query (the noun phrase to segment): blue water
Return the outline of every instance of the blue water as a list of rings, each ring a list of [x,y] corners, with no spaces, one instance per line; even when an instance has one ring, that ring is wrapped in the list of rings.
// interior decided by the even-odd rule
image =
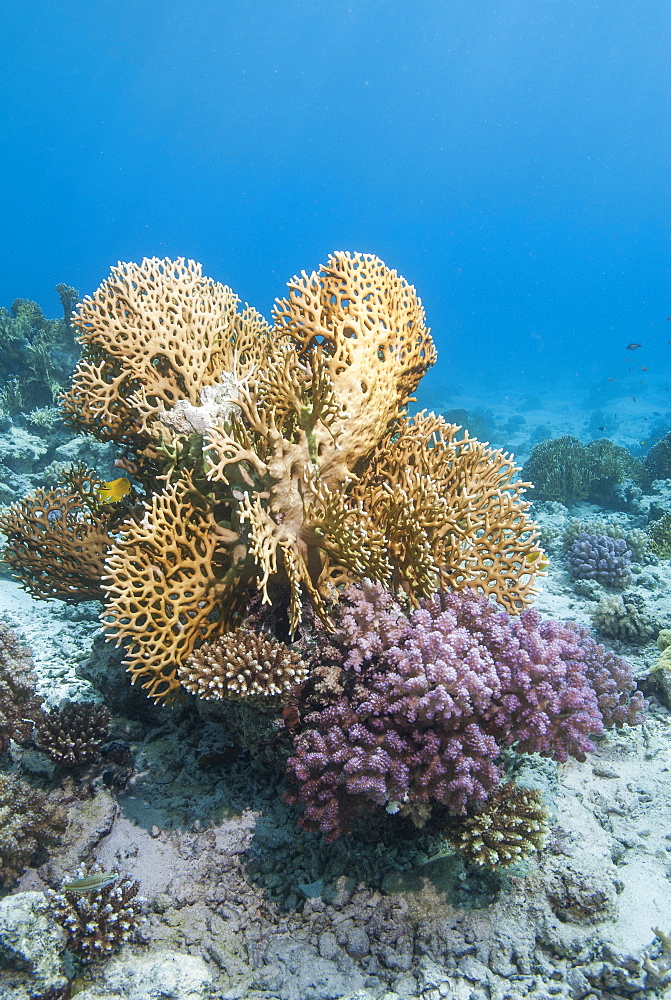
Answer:
[[[54,286],[59,280],[91,293],[118,260],[181,255],[202,261],[205,270],[266,314],[289,276],[318,266],[334,248],[376,253],[418,287],[441,357],[420,391],[420,403],[459,397],[470,386],[479,391],[538,390],[626,374],[625,345],[642,341],[635,362],[650,371],[636,381],[663,391],[671,368],[671,300],[668,282],[671,7],[663,0],[411,0],[184,2],[82,0],[4,3],[1,108],[2,167],[0,305],[20,296],[37,300],[49,316],[60,312]]]

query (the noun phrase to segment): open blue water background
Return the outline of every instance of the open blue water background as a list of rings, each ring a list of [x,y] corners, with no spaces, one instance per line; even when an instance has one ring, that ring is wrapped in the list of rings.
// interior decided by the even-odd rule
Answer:
[[[317,267],[334,248],[376,253],[418,287],[441,355],[419,394],[428,405],[468,390],[495,394],[515,385],[531,392],[624,375],[626,365],[649,368],[637,379],[643,399],[648,380],[661,400],[671,377],[671,299],[668,282],[671,6],[663,0],[354,0],[198,0],[95,0],[7,0],[2,4],[0,257],[0,305],[20,296],[38,300],[48,316],[60,313],[54,285],[61,280],[91,293],[116,261],[181,255],[202,261],[205,273],[228,284],[266,315],[292,273]],[[643,342],[633,361],[624,361],[628,342]]]

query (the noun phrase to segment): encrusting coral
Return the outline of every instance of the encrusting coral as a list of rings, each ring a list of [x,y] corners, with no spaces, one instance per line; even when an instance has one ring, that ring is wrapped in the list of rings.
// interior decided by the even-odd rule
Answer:
[[[57,841],[68,825],[64,808],[42,791],[31,786],[17,777],[7,774],[0,774],[0,883],[9,886],[19,878],[23,871],[34,859],[39,850]]]
[[[178,676],[185,689],[204,699],[218,700],[251,697],[271,697],[280,694],[306,679],[308,668],[298,653],[292,651],[283,643],[271,636],[252,633],[241,627],[209,643],[205,643],[178,668]]]
[[[535,851],[541,850],[547,836],[549,813],[542,803],[542,795],[539,790],[519,787],[512,781],[500,786],[479,809],[461,821],[451,838],[454,845],[470,865],[504,868],[523,860]]]
[[[407,418],[406,407],[423,374],[435,361],[435,351],[416,290],[375,256],[334,253],[320,270],[291,280],[287,297],[276,302],[273,329],[249,306],[240,311],[232,290],[205,278],[195,263],[155,259],[117,266],[93,296],[83,299],[71,317],[84,350],[70,389],[62,398],[63,417],[71,426],[124,448],[119,463],[145,490],[144,509],[98,526],[96,562],[71,581],[58,551],[47,543],[58,520],[84,534],[95,511],[51,515],[41,497],[35,544],[19,544],[21,524],[35,519],[30,506],[14,511],[14,571],[38,596],[91,597],[102,583],[106,632],[126,648],[125,666],[156,701],[174,695],[180,686],[176,671],[198,648],[239,624],[255,591],[267,602],[287,607],[291,633],[297,633],[306,599],[327,625],[341,588],[368,576],[416,603],[439,587],[483,591],[517,614],[533,599],[535,577],[543,562],[524,489],[510,456],[469,438],[455,439],[458,428],[429,413]]]

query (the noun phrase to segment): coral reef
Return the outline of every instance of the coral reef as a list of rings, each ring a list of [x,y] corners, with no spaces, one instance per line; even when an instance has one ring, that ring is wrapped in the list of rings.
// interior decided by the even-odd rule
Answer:
[[[512,613],[520,613],[534,596],[534,579],[543,563],[518,471],[509,456],[468,437],[457,438],[458,428],[424,412],[409,420],[405,408],[425,371],[435,362],[435,350],[416,291],[375,256],[335,252],[320,270],[291,280],[288,297],[275,302],[273,329],[251,308],[237,312],[238,300],[231,290],[206,278],[195,263],[154,259],[118,266],[94,294],[81,302],[71,317],[84,349],[70,389],[61,399],[65,421],[72,427],[124,448],[119,463],[146,491],[144,509],[115,522],[104,573],[106,630],[125,650],[125,666],[156,701],[174,696],[180,687],[176,671],[197,649],[238,625],[255,593],[288,611],[290,633],[297,633],[307,600],[327,626],[334,601],[344,586],[368,576],[405,595],[415,604],[438,586],[479,590],[493,596]],[[62,568],[53,550],[40,552],[40,590],[48,592],[50,564],[58,594]],[[28,585],[36,568],[29,546],[11,548],[15,570]],[[32,509],[16,509],[14,538]],[[101,529],[99,554],[110,542]]]
[[[514,619],[485,597],[469,590],[453,593],[439,591],[413,611],[398,644],[391,645],[398,633],[393,607],[386,603],[388,641],[367,643],[362,636],[367,618],[375,631],[374,619],[364,609],[385,604],[378,590],[369,586],[368,594],[347,592],[339,610],[345,629],[335,634],[331,667],[322,659],[289,716],[294,732],[294,755],[288,760],[288,775],[294,787],[289,800],[304,806],[300,821],[308,829],[319,829],[331,840],[350,829],[354,815],[379,805],[408,816],[421,826],[435,801],[457,814],[486,799],[498,784],[501,772],[496,762],[504,746],[565,761],[570,755],[582,760],[594,746],[590,737],[603,733],[605,724],[640,723],[643,701],[634,692],[633,676],[624,661],[614,658],[577,626],[542,620],[532,609]],[[354,623],[351,639],[345,628]]]
[[[178,668],[177,676],[185,689],[204,699],[233,699],[251,697],[271,697],[282,693],[306,679],[308,667],[298,653],[292,651],[282,642],[264,634],[255,634],[241,627],[211,642],[205,643]]]
[[[138,895],[139,883],[130,876],[122,876],[115,870],[116,879],[111,883],[97,890],[81,891],[69,890],[67,881],[63,885],[60,892],[49,891],[49,908],[51,916],[63,927],[68,937],[68,947],[82,963],[86,964],[113,954],[125,943],[131,941],[136,937],[142,921],[142,910],[145,900]],[[76,880],[101,872],[98,866],[88,869],[81,865],[76,874]]]
[[[659,626],[650,616],[646,608],[644,598],[638,594],[629,593],[621,595],[604,595],[591,617],[595,629],[604,636],[618,639],[631,645],[643,645],[654,639],[659,630]]]
[[[519,787],[513,782],[507,782],[499,787],[486,802],[461,822],[451,837],[453,843],[470,865],[504,868],[523,860],[532,853],[541,849],[547,837],[549,815],[542,803],[542,795],[539,790]]]
[[[21,644],[15,634],[0,622],[0,754],[7,750],[12,739],[19,744],[31,739],[35,721],[40,718],[42,711],[40,699],[35,695],[36,676],[33,671],[33,662],[29,650]]]
[[[592,579],[609,588],[625,588],[631,579],[631,554],[624,539],[614,539],[606,535],[598,535],[581,532],[569,548],[566,559],[568,570],[575,579]]]
[[[17,777],[7,774],[0,774],[0,883],[10,886],[17,880],[23,871],[34,859],[40,849],[56,842],[67,826],[64,808],[40,790],[32,787]]]
[[[69,769],[80,767],[97,761],[100,757],[103,745],[109,740],[109,712],[104,705],[88,703],[68,703],[59,708],[53,708],[40,719],[36,728],[35,741],[39,749],[46,753],[58,766]]]
[[[639,473],[639,465],[627,449],[614,445],[609,439],[599,439],[584,445],[575,437],[567,435],[562,437],[543,441],[535,445],[522,471],[524,476],[535,485],[535,499],[559,501],[569,506],[584,500],[612,506],[617,504],[615,489],[626,477],[636,477]]]

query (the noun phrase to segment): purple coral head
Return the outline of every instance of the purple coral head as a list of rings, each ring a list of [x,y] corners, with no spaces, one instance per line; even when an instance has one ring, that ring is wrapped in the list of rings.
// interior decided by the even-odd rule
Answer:
[[[305,806],[301,821],[307,829],[323,831],[329,840],[350,829],[352,817],[362,810],[384,805],[413,816],[433,800],[461,813],[474,801],[486,799],[501,779],[498,761],[502,746],[566,761],[570,755],[582,760],[606,725],[638,722],[643,704],[627,664],[592,641],[583,627],[543,619],[531,609],[514,619],[487,597],[469,590],[451,593],[439,591],[407,617],[378,584],[349,589],[341,615],[338,637],[346,656],[341,689],[329,701],[306,715],[294,739],[294,755],[288,762],[288,775],[297,791],[288,798]]]
[[[630,580],[631,554],[624,539],[618,539],[605,535],[598,535],[581,532],[572,544],[566,556],[567,567],[572,576],[577,579],[592,579],[606,587],[617,588],[624,588]]]
[[[423,605],[436,623],[447,610],[455,614],[457,625],[476,638],[483,657],[492,658],[487,685],[491,693],[490,702],[478,704],[476,711],[481,725],[504,746],[514,747],[520,752],[537,753],[563,762],[571,755],[583,760],[586,752],[595,749],[590,737],[603,733],[603,721],[599,711],[595,693],[589,685],[579,653],[580,638],[571,627],[554,622],[543,623],[536,610],[528,610],[515,619],[485,596],[467,590],[451,593],[439,592]]]

